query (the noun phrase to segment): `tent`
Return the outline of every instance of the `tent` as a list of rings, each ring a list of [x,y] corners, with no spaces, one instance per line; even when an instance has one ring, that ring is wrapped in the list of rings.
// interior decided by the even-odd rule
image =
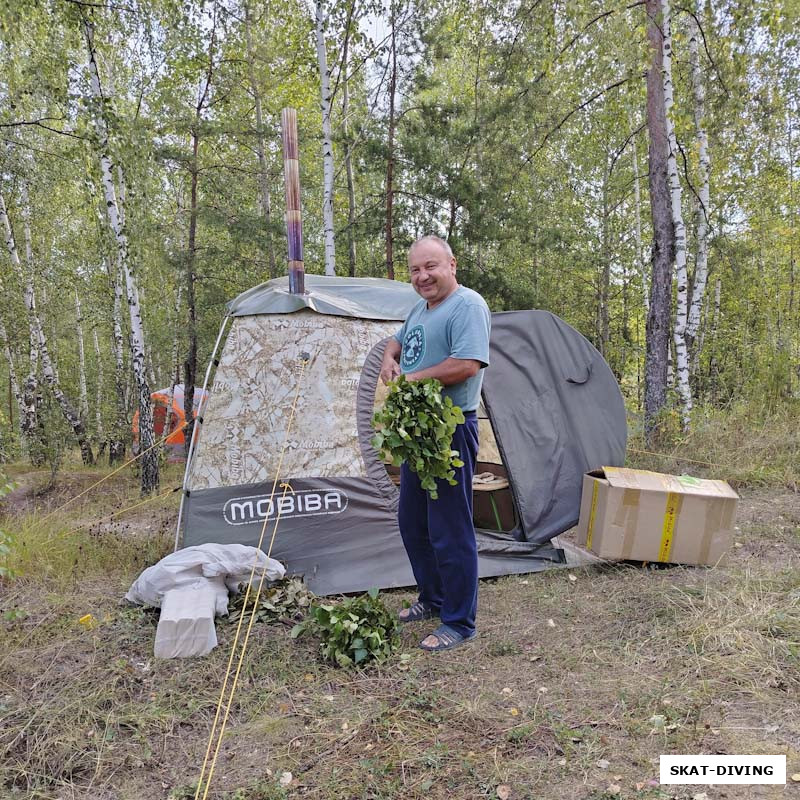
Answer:
[[[153,423],[155,439],[160,439],[168,432],[164,445],[170,460],[183,460],[185,453],[185,438],[183,424],[185,420],[184,403],[184,384],[177,385],[154,391],[151,395],[153,406]],[[193,413],[196,418],[201,402],[206,398],[206,391],[199,387],[195,387],[193,399]],[[138,409],[134,414],[132,425],[134,451],[138,453],[139,431],[139,414]],[[165,429],[169,417],[169,430]]]
[[[326,277],[307,274],[305,295],[289,294],[287,278],[278,278],[247,291],[232,301],[218,343],[229,320],[231,325],[201,417],[198,438],[186,471],[176,544],[181,531],[184,547],[208,542],[256,544],[266,517],[268,542],[278,521],[272,555],[286,563],[289,573],[302,573],[311,589],[319,595],[414,584],[396,522],[398,488],[370,442],[372,412],[386,390],[378,380],[383,348],[418,298],[410,285],[389,280]],[[528,572],[550,567],[564,556],[549,540],[577,523],[583,473],[595,467],[623,464],[626,442],[626,417],[618,385],[602,357],[577,331],[547,311],[517,311],[492,314],[491,365],[485,373],[481,413],[478,471],[496,474],[488,491],[476,491],[475,515],[481,577]]]

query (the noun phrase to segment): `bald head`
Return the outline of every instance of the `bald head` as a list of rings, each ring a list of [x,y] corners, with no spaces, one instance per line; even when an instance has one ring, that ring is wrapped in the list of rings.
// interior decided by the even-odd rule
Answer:
[[[410,247],[408,252],[410,260],[413,251],[419,246],[427,243],[434,244],[441,248],[448,259],[454,258],[452,250],[447,241],[435,235],[426,235],[416,240]]]

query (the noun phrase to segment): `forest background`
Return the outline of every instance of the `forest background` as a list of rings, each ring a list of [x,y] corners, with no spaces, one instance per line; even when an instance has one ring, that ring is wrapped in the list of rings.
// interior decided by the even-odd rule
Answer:
[[[1,386],[8,386],[8,401],[0,404],[0,450],[5,461],[23,457],[55,468],[77,441],[86,463],[105,453],[118,462],[129,444],[131,417],[140,409],[143,447],[151,444],[149,391],[201,381],[228,299],[287,270],[280,113],[288,105],[298,111],[306,271],[406,279],[405,249],[417,236],[433,232],[447,237],[458,257],[460,281],[484,294],[492,310],[542,308],[558,314],[585,335],[605,356],[624,390],[634,434],[645,433],[650,446],[685,435],[705,417],[742,415],[752,423],[780,414],[796,417],[800,392],[800,331],[796,282],[800,43],[796,31],[800,7],[794,0],[740,2],[548,0],[466,3],[453,0],[317,2],[230,0],[184,3],[173,0],[3,0],[0,7],[0,221],[6,246],[0,256]],[[158,485],[158,462],[144,458],[143,489]]]

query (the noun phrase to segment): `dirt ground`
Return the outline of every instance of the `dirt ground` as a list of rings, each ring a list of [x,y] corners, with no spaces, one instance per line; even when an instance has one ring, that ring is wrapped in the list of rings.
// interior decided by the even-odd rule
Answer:
[[[776,798],[800,797],[800,726],[800,495],[775,490],[742,491],[734,545],[726,567],[649,569],[634,565],[602,565],[482,581],[477,641],[450,653],[427,655],[415,646],[428,630],[423,622],[403,628],[401,653],[389,664],[352,673],[320,663],[313,639],[291,640],[288,627],[279,623],[255,626],[207,797],[252,800],[305,797],[374,800],[381,798],[499,798],[549,800]],[[126,588],[144,564],[131,559],[130,541],[138,544],[142,562],[171,539],[175,502],[169,499],[160,507],[135,512],[120,523],[96,528],[86,544],[125,554],[117,559],[46,580],[26,575],[0,585],[0,797],[116,800],[194,797],[235,629],[220,619],[217,626],[220,645],[207,658],[177,661],[154,660],[152,648],[158,613],[119,605]],[[663,753],[786,754],[787,786],[658,786],[658,756]],[[7,530],[31,505],[24,491],[6,502],[4,526]],[[125,503],[124,486],[102,505],[75,510],[78,521],[107,510],[109,499]],[[385,603],[395,610],[414,597],[408,591],[382,593]],[[95,628],[78,622],[91,612]]]

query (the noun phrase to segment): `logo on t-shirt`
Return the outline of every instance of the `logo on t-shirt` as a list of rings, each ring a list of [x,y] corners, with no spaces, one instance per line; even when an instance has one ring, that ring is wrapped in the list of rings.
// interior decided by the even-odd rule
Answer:
[[[413,370],[422,360],[425,354],[425,332],[423,326],[417,325],[407,332],[403,342],[402,350],[401,363],[403,370],[407,372]]]

